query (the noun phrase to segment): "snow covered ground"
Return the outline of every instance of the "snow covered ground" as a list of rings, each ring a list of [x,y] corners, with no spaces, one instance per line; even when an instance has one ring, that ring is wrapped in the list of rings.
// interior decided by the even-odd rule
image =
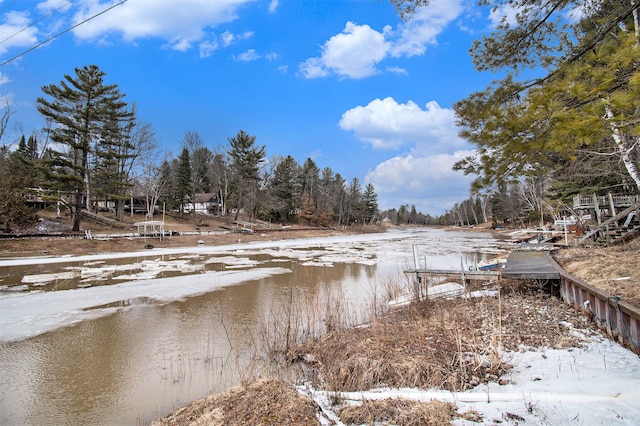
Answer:
[[[588,343],[584,348],[525,350],[518,352],[505,352],[502,357],[514,367],[506,376],[509,382],[505,386],[494,382],[484,384],[465,392],[451,392],[435,390],[403,389],[376,389],[364,392],[343,392],[339,393],[319,391],[303,385],[298,388],[300,392],[313,398],[323,409],[323,423],[328,425],[332,421],[342,425],[337,415],[338,407],[332,406],[329,401],[338,400],[344,405],[357,403],[363,400],[398,398],[420,401],[440,400],[456,403],[460,415],[473,410],[482,416],[481,424],[460,418],[452,423],[461,426],[507,424],[505,425],[640,425],[640,358],[629,350],[596,333],[575,331],[583,336]]]

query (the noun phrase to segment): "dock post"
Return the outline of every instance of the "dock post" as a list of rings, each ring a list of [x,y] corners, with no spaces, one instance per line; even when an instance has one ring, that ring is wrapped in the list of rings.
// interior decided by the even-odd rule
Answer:
[[[596,194],[594,192],[593,196],[594,202],[594,210],[596,217],[597,221],[597,225],[600,226],[602,222],[601,217],[601,213],[599,205]]]
[[[466,281],[465,277],[464,268],[463,258],[462,255],[460,260],[461,264],[461,278],[464,292],[465,292],[466,295]]]
[[[417,245],[415,244],[413,244],[413,249],[414,263],[414,267],[416,270],[420,269],[419,262],[419,258]]]
[[[413,244],[414,267],[415,271],[414,290],[415,296],[417,301],[419,302],[421,301],[422,283],[422,279],[419,274],[420,265],[419,264],[419,256],[417,244]],[[428,298],[428,292],[426,292],[425,297]]]

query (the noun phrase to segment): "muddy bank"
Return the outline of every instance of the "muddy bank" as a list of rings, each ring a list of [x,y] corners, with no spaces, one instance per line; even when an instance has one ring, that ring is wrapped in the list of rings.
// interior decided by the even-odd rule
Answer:
[[[337,230],[331,228],[275,225],[270,229],[257,229],[251,233],[230,231],[231,226],[223,219],[212,217],[189,217],[181,218],[165,217],[165,231],[172,235],[161,238],[127,236],[138,231],[134,223],[145,221],[145,217],[140,215],[127,216],[118,229],[90,222],[82,222],[82,233],[72,233],[70,217],[56,218],[52,212],[40,212],[40,222],[27,229],[23,229],[14,235],[4,233],[0,239],[0,257],[51,255],[55,256],[135,251],[153,248],[184,247],[203,245],[223,245],[270,240],[284,240],[365,232],[382,232],[385,228],[375,227]],[[87,230],[93,238],[87,239]]]
[[[210,234],[170,236],[162,239],[156,238],[132,238],[124,237],[104,239],[94,239],[61,237],[51,236],[0,240],[0,256],[4,257],[48,255],[58,256],[102,253],[109,252],[128,252],[155,248],[184,247],[204,245],[224,245],[260,241],[285,240],[334,235],[348,234],[352,231],[337,231],[325,229],[307,230],[292,229],[285,232],[274,231],[270,232],[240,233],[222,231]]]

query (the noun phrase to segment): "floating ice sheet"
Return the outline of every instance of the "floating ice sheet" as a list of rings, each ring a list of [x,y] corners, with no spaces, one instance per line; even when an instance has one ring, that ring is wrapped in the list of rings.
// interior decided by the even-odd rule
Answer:
[[[166,303],[202,294],[227,286],[280,274],[291,273],[287,268],[256,268],[248,271],[233,271],[211,272],[201,274],[127,282],[106,286],[100,286],[60,291],[23,293],[0,299],[0,343],[24,339],[81,321],[108,315],[118,308],[93,308],[111,305],[133,299],[155,300],[159,303]]]

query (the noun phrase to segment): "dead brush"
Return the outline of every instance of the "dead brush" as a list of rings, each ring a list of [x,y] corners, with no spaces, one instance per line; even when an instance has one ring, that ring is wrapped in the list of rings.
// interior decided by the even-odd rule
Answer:
[[[403,293],[405,285],[398,279],[392,276],[388,276],[379,279],[375,278],[371,283],[369,292],[371,302],[370,302],[368,315],[363,315],[366,319],[377,318],[389,312],[389,302],[395,299]]]
[[[448,424],[458,416],[455,405],[453,403],[434,400],[427,402],[412,401],[404,399],[389,399],[376,401],[366,399],[360,404],[343,408],[339,414],[341,421],[346,424],[394,424],[411,426],[415,425],[428,426],[437,426]]]
[[[203,399],[192,402],[153,422],[152,426],[167,426],[190,425],[196,426],[225,425],[262,425],[266,424],[283,425],[320,425],[316,416],[317,406],[313,401],[301,395],[290,385],[282,380],[271,378],[264,378],[241,387],[232,388],[223,393],[211,395]]]
[[[507,368],[501,357],[498,333],[487,333],[481,329],[482,318],[477,311],[491,311],[484,302],[456,300],[433,301],[428,305],[421,303],[372,321],[367,328],[332,333],[320,339],[299,345],[290,351],[300,359],[310,352],[318,362],[316,366],[324,387],[338,391],[358,391],[382,386],[397,387],[439,388],[455,391],[468,388],[472,378],[482,381],[499,376]]]
[[[413,387],[425,389],[437,388],[455,391],[464,390],[489,381],[497,381],[510,367],[504,351],[517,351],[523,345],[531,347],[553,347],[570,345],[565,328],[557,324],[584,324],[580,314],[564,306],[560,300],[548,295],[532,295],[529,288],[510,288],[496,297],[464,299],[429,299],[390,312],[386,315],[371,321],[368,326],[345,331],[337,330],[319,338],[305,342],[292,348],[287,359],[293,362],[310,359],[314,362],[306,366],[313,371],[312,377],[318,387],[340,392],[366,390],[378,387]]]
[[[305,292],[292,288],[286,301],[278,305],[273,304],[259,320],[258,330],[253,339],[253,349],[257,357],[271,361],[280,361],[294,345],[325,334],[335,330],[344,330],[355,325],[355,320],[351,314],[351,310],[345,300],[344,294],[336,293],[311,295]]]

